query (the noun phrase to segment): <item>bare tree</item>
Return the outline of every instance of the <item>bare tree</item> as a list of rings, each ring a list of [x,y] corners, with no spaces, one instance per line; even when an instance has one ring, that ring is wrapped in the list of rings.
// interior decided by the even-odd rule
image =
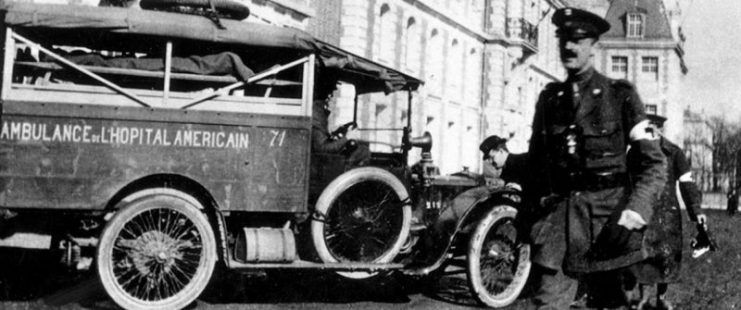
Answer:
[[[713,186],[714,190],[720,190],[721,184],[727,181],[729,186],[738,186],[740,176],[738,172],[741,153],[741,129],[738,124],[732,124],[720,117],[712,117],[710,120],[710,126],[713,131],[713,141],[712,145],[713,155],[713,173],[714,177]]]
[[[716,183],[714,163],[713,156],[714,158],[714,139],[717,135],[716,128],[724,128],[725,124],[716,122],[700,114],[691,112],[688,107],[684,112],[684,135],[683,148],[692,168],[693,175],[694,175],[698,184],[703,191],[708,191],[713,190]]]

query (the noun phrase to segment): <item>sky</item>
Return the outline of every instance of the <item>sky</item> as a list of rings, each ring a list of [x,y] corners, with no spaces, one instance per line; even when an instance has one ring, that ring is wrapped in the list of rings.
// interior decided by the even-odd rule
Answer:
[[[685,60],[689,70],[684,82],[680,104],[684,107],[689,106],[692,111],[709,115],[716,115],[723,116],[730,122],[741,125],[741,0],[681,0],[681,5],[683,17],[682,27],[687,39],[685,43]]]

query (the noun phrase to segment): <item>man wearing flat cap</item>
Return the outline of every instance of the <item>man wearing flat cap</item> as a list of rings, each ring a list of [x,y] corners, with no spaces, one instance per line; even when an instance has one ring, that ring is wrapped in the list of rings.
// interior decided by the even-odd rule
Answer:
[[[508,149],[506,144],[508,140],[495,135],[487,137],[481,144],[479,148],[483,155],[484,162],[488,163],[492,168],[500,170],[499,177],[505,182],[505,186],[519,190],[522,190],[523,181],[525,177],[527,164],[527,158],[526,154],[511,154]]]
[[[568,309],[577,289],[577,278],[612,280],[600,282],[600,290],[622,293],[621,276],[627,267],[648,257],[641,242],[645,225],[651,221],[655,202],[666,180],[665,161],[656,136],[652,134],[643,104],[634,87],[627,81],[610,79],[595,71],[592,62],[593,51],[600,35],[610,28],[609,23],[597,15],[574,8],[562,8],[555,12],[551,20],[557,27],[561,61],[568,75],[565,81],[549,83],[541,93],[536,106],[528,155],[529,169],[535,177],[526,183],[524,197],[539,214],[529,236],[533,245],[533,263],[537,266],[539,286],[532,301],[540,309]],[[598,307],[619,308],[627,306],[625,294],[613,294],[621,297]],[[629,146],[634,154],[628,159],[626,150]]]

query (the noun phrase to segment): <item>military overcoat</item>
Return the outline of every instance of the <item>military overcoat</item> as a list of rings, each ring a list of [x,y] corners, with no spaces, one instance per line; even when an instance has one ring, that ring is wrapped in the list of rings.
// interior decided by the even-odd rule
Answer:
[[[648,129],[643,104],[633,86],[627,81],[610,79],[591,69],[578,79],[549,84],[541,93],[536,108],[529,150],[530,165],[535,173],[526,187],[527,199],[541,209],[541,215],[532,227],[530,237],[533,244],[533,261],[544,267],[572,272],[590,272],[613,269],[630,265],[645,258],[647,254],[641,245],[642,231],[629,231],[616,224],[620,213],[625,209],[633,210],[649,222],[653,214],[653,206],[665,181],[665,161],[657,140]],[[635,163],[628,165],[627,152],[628,145],[635,153]],[[629,174],[637,176],[629,182],[626,177],[629,168],[636,169]],[[551,197],[544,201],[539,197]]]
[[[683,239],[682,230],[682,217],[677,196],[677,185],[680,177],[691,171],[690,166],[682,151],[677,145],[662,137],[660,141],[661,149],[667,159],[667,180],[659,200],[656,205],[653,217],[647,228],[644,238],[644,245],[650,258],[633,267],[635,275],[640,283],[648,284],[677,282],[681,265]],[[690,201],[702,197],[698,195],[687,195],[683,192],[687,213],[693,215],[698,214],[700,201]],[[629,157],[632,157],[633,153],[629,151]]]

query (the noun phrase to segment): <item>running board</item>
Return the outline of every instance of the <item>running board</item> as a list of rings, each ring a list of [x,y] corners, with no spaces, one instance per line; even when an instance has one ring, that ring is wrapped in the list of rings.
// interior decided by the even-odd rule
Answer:
[[[227,266],[231,269],[316,269],[323,270],[346,271],[377,271],[399,269],[401,269],[405,266],[402,264],[388,264],[366,263],[321,263],[299,260],[291,262],[281,263],[268,262],[264,263],[244,263],[231,259],[230,259]]]

